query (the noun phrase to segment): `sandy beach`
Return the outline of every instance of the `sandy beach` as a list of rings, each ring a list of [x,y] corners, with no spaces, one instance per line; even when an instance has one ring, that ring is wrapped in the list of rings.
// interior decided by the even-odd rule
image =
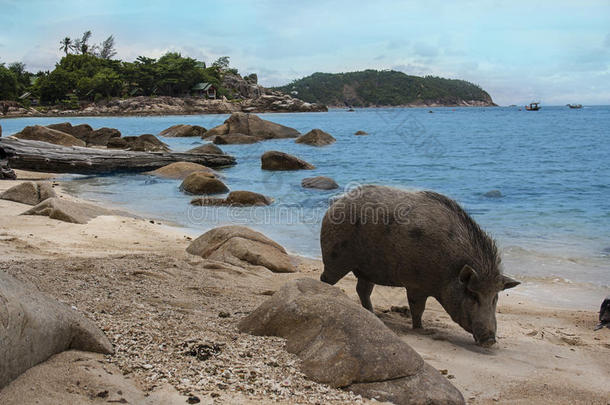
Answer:
[[[285,351],[283,339],[252,336],[238,332],[236,324],[290,279],[308,277],[318,279],[322,269],[321,261],[291,256],[298,273],[280,274],[228,267],[185,253],[193,235],[154,219],[129,216],[100,216],[83,225],[62,222],[40,216],[19,216],[29,206],[0,199],[0,270],[35,284],[40,290],[77,309],[101,327],[115,347],[115,354],[109,356],[71,351],[62,353],[27,371],[0,392],[0,404],[39,403],[43,404],[100,403],[183,404],[195,397],[202,403],[344,403],[373,402],[308,380],[299,370],[299,358]],[[513,403],[610,404],[610,329],[593,332],[598,313],[555,305],[546,297],[574,293],[587,295],[587,289],[553,282],[543,285],[532,282],[501,293],[498,308],[498,344],[488,350],[475,345],[471,335],[462,330],[432,298],[423,317],[425,332],[413,332],[409,318],[391,307],[406,306],[405,289],[376,286],[372,297],[375,310],[382,321],[460,389],[468,404]],[[18,172],[19,181],[0,181],[0,192],[28,178],[52,178],[52,175]],[[354,277],[350,274],[337,285],[357,301]],[[206,361],[192,355],[192,348],[203,344],[216,350]],[[60,183],[56,183],[56,191],[62,198],[77,199],[62,191]],[[536,289],[545,290],[544,298],[536,299]]]

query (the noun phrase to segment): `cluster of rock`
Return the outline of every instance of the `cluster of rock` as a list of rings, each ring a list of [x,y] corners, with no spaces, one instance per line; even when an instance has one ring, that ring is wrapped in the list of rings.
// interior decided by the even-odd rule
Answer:
[[[51,184],[47,182],[24,182],[12,187],[0,194],[0,199],[7,200],[33,206],[20,215],[39,215],[66,222],[80,224],[85,224],[95,217],[106,215],[124,214],[123,213],[107,209],[91,204],[63,199],[57,196]]]
[[[130,150],[135,151],[170,151],[168,145],[162,142],[152,134],[145,134],[137,136],[128,136],[122,137],[119,130],[112,128],[101,128],[94,130],[89,124],[82,124],[73,126],[68,122],[53,124],[46,126],[35,125],[26,127],[21,131],[11,136],[15,138],[26,140],[40,141],[63,146],[71,146],[101,148]]]
[[[265,92],[255,97],[238,100],[216,99],[207,99],[199,97],[175,97],[163,96],[149,97],[141,96],[124,99],[116,99],[99,103],[92,103],[83,108],[74,110],[55,108],[46,109],[24,108],[18,105],[10,106],[7,110],[5,117],[50,116],[115,116],[144,115],[175,115],[198,114],[224,114],[238,112],[322,112],[329,111],[325,105],[305,102],[301,100],[279,92],[265,89]],[[255,95],[257,91],[244,88],[245,93]]]

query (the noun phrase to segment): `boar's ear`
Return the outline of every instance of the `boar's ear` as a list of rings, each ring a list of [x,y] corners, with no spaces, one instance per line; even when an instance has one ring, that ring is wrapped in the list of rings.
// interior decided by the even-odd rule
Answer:
[[[478,277],[477,273],[473,268],[468,265],[464,265],[460,272],[459,277],[459,281],[463,284],[467,285]]]
[[[513,279],[507,276],[503,275],[502,278],[503,287],[502,290],[510,289],[511,288],[515,287],[520,284],[522,284],[520,282]]]

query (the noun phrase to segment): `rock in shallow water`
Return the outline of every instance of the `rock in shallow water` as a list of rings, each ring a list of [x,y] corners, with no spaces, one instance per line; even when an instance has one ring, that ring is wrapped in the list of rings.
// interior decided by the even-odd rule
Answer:
[[[217,146],[212,143],[208,143],[191,149],[187,151],[185,152],[187,153],[198,154],[224,154],[224,152]]]
[[[273,200],[265,195],[249,191],[233,191],[228,194],[227,198],[212,198],[206,197],[193,199],[191,202],[192,205],[207,206],[205,205],[216,206],[266,206],[271,204]]]
[[[190,174],[184,179],[180,187],[181,190],[188,193],[198,195],[221,194],[229,191],[228,187],[219,179],[210,176],[210,173],[198,171]]]
[[[199,137],[203,136],[206,131],[206,128],[195,125],[179,124],[170,127],[162,131],[158,134],[159,136],[170,137]]]
[[[336,139],[330,134],[319,129],[314,129],[299,137],[294,141],[297,143],[301,143],[306,144],[312,146],[324,146],[329,145],[337,141]]]
[[[339,186],[333,179],[328,177],[322,176],[315,177],[309,178],[304,178],[301,183],[301,186],[305,188],[312,188],[316,189],[329,190],[338,188]]]
[[[313,279],[300,279],[291,281],[239,323],[240,331],[256,335],[283,337],[287,339],[286,349],[300,357],[302,361],[301,369],[312,380],[353,391],[366,397],[401,404],[463,404],[464,400],[460,392],[437,371],[426,363],[416,352],[389,329],[374,315],[349,298],[339,289]]]
[[[278,124],[270,121],[264,120],[253,114],[237,112],[233,114],[222,124],[209,130],[204,134],[204,138],[209,138],[218,135],[234,134],[238,133],[255,137],[262,139],[295,138],[301,134],[295,129]]]
[[[176,179],[183,179],[195,172],[202,172],[207,174],[207,176],[213,178],[218,177],[215,171],[203,165],[190,162],[175,162],[145,174],[153,175],[165,178]]]
[[[315,166],[307,162],[296,157],[283,152],[275,151],[267,151],[261,157],[261,166],[263,170],[279,171],[292,170],[310,170],[315,169]]]
[[[12,136],[18,139],[40,141],[65,146],[86,146],[85,142],[69,134],[39,125],[27,126],[20,132]]]

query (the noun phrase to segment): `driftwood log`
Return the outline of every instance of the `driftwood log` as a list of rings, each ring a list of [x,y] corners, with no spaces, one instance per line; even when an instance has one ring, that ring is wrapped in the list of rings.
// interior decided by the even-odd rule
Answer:
[[[42,172],[85,174],[97,174],[121,172],[142,172],[154,170],[169,164],[182,161],[196,163],[214,168],[236,164],[235,157],[227,155],[179,153],[167,152],[142,152],[108,149],[100,149],[81,147],[66,147],[39,141],[23,140],[12,138],[0,138],[0,159],[7,160],[10,168]]]

